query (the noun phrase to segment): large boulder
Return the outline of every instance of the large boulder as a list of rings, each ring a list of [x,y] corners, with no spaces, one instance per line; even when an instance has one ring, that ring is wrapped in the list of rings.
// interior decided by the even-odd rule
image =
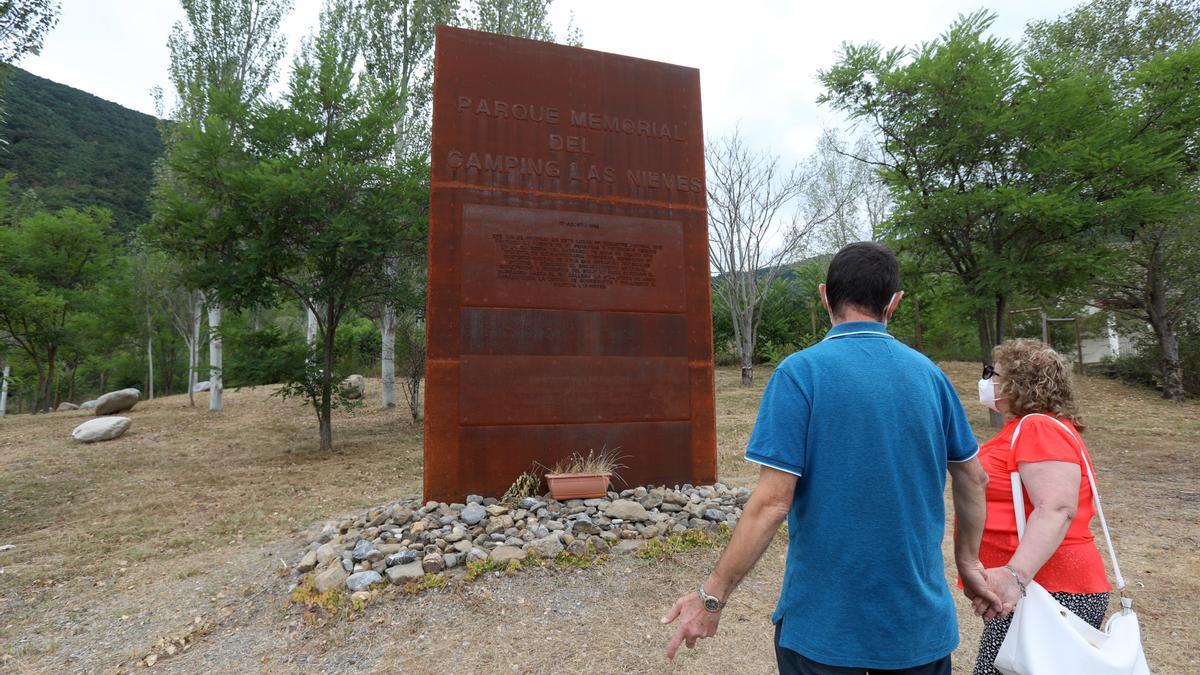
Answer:
[[[97,400],[90,400],[80,404],[79,409],[84,410],[90,410],[95,408],[97,404]]]
[[[114,416],[100,417],[85,422],[77,426],[71,433],[73,439],[80,442],[87,443],[110,440],[117,438],[124,434],[130,426],[131,421],[128,417]]]
[[[140,391],[134,387],[106,393],[96,400],[95,415],[99,416],[112,414],[129,410],[140,400]]]
[[[192,388],[192,392],[195,393],[205,392],[210,390],[210,381],[199,381],[194,384]]]
[[[56,412],[62,412],[67,411],[78,410],[79,406],[69,402],[63,402],[57,407]]]
[[[352,374],[343,380],[340,386],[344,396],[349,399],[360,399],[364,396],[365,388],[365,378],[359,374]]]

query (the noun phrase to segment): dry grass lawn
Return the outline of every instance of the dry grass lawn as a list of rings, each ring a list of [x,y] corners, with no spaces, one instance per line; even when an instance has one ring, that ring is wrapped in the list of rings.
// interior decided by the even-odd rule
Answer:
[[[117,441],[87,446],[71,443],[68,432],[87,416],[82,412],[0,418],[0,543],[16,547],[0,554],[0,672],[90,672],[134,669],[147,654],[161,655],[153,669],[171,672],[744,672],[769,672],[774,669],[768,617],[779,589],[783,548],[778,540],[733,600],[718,636],[669,664],[660,655],[670,632],[656,621],[677,595],[690,590],[715,562],[715,552],[693,553],[659,564],[623,555],[588,571],[535,570],[512,577],[487,578],[414,597],[389,591],[359,612],[318,621],[287,601],[286,563],[294,563],[307,527],[329,518],[421,491],[421,434],[400,411],[376,410],[377,382],[369,382],[365,408],[335,421],[336,454],[314,452],[315,420],[308,409],[270,397],[270,387],[226,393],[226,413],[210,415],[203,394],[192,409],[184,396],[137,404],[130,432]],[[1137,604],[1151,664],[1158,673],[1200,673],[1200,644],[1191,636],[1200,605],[1200,471],[1196,464],[1200,403],[1167,404],[1150,392],[1090,377],[1080,386],[1105,506]],[[768,372],[758,372],[758,387],[742,390],[732,369],[718,371],[719,472],[724,483],[753,485],[757,470],[740,459]],[[975,365],[948,364],[981,440],[991,431],[974,397]],[[980,624],[959,601],[962,645],[956,655],[956,672],[969,672]],[[189,647],[170,656],[160,640],[187,637]]]

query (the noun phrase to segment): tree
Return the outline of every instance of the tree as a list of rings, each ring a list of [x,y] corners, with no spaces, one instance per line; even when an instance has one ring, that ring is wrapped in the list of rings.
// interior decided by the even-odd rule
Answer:
[[[464,23],[473,29],[531,39],[552,42],[558,40],[550,23],[548,13],[553,0],[476,0],[467,14]],[[582,46],[582,34],[574,22],[573,13],[563,43],[573,46]]]
[[[1105,80],[1080,73],[1064,73],[1053,64],[1021,59],[1020,50],[1010,42],[985,36],[994,17],[982,11],[959,19],[942,36],[911,50],[884,51],[876,44],[845,46],[837,64],[819,74],[826,90],[820,100],[866,124],[881,146],[880,159],[874,160],[896,201],[890,220],[892,241],[903,251],[930,262],[934,272],[954,275],[974,309],[981,359],[989,360],[991,347],[1003,340],[1009,299],[1015,294],[1050,298],[1085,281],[1105,258],[1100,242],[1107,227],[1119,220],[1171,211],[1177,207],[1174,191],[1156,189],[1169,175],[1171,162],[1159,139],[1140,136]]]
[[[61,8],[60,3],[54,0],[0,0],[0,64],[14,64],[27,54],[39,54],[46,34],[57,24]]]
[[[38,381],[34,402],[34,411],[46,410],[55,404],[53,393],[60,351],[71,337],[67,322],[88,307],[91,293],[110,271],[114,259],[115,243],[106,233],[110,225],[110,214],[100,209],[84,210],[64,209],[54,214],[42,212],[26,218],[13,227],[0,227],[0,340],[10,342],[26,354],[36,369]]]
[[[420,171],[428,164],[433,71],[432,62],[435,26],[453,20],[459,7],[456,0],[365,0],[362,13],[363,55],[369,82],[382,88],[396,100],[392,120],[395,137],[392,160],[398,167]],[[381,403],[387,409],[395,406],[395,345],[398,309],[394,298],[383,299],[379,320],[381,335]],[[387,266],[387,275],[396,278],[400,261],[392,259]]]
[[[181,0],[186,20],[176,24],[168,41],[171,58],[170,73],[178,99],[177,120],[203,127],[215,123],[236,138],[242,129],[242,122],[251,106],[262,100],[275,77],[277,65],[284,52],[286,40],[279,32],[279,25],[291,8],[291,0]],[[221,320],[222,310],[217,294],[209,293],[206,301],[210,331],[210,410],[219,411],[223,408]],[[193,212],[190,217],[219,219],[220,213],[198,214]],[[188,260],[186,251],[179,259]]]
[[[332,413],[335,397],[334,350],[337,329],[347,311],[395,292],[395,281],[385,272],[388,260],[406,259],[419,249],[425,233],[418,214],[426,193],[421,179],[393,165],[395,93],[354,70],[360,54],[354,3],[344,0],[327,2],[316,35],[306,40],[294,61],[288,91],[282,100],[257,106],[237,136],[231,126],[211,116],[205,125],[185,124],[171,158],[171,172],[203,198],[199,204],[182,191],[163,192],[158,239],[175,254],[198,250],[203,259],[191,272],[198,286],[214,289],[224,304],[247,307],[284,292],[314,313],[321,355],[304,377],[285,388],[284,395],[300,395],[312,405],[318,419],[321,449],[332,450]]]
[[[1057,20],[1033,23],[1027,31],[1031,54],[1069,70],[1076,69],[1110,81],[1121,101],[1131,110],[1141,135],[1159,136],[1161,145],[1170,149],[1178,169],[1174,181],[1197,191],[1200,168],[1200,77],[1200,1],[1152,2],[1148,0],[1093,0]],[[1151,326],[1158,344],[1160,374],[1164,398],[1180,400],[1185,396],[1183,368],[1179,353],[1178,329],[1191,305],[1195,289],[1200,288],[1200,264],[1197,260],[1196,200],[1183,216],[1158,219],[1131,219],[1119,225],[1109,244],[1113,259],[1083,291],[1087,302],[1144,320]]]
[[[858,140],[852,154],[835,130],[826,130],[822,134],[811,162],[811,178],[805,189],[805,212],[810,221],[821,220],[820,226],[815,228],[812,237],[814,247],[823,253],[833,253],[850,243],[874,238],[873,226],[875,202],[868,200],[870,184],[873,178],[871,165],[857,157],[867,157],[870,153],[869,142],[864,137]]]
[[[714,282],[714,290],[730,313],[736,347],[741,362],[742,386],[750,386],[753,381],[753,356],[762,315],[760,311],[778,274],[801,250],[814,221],[803,221],[796,210],[788,222],[780,222],[790,208],[795,207],[809,179],[796,168],[785,170],[779,166],[779,158],[751,150],[736,129],[731,136],[708,142],[706,151],[710,261],[718,275]]]

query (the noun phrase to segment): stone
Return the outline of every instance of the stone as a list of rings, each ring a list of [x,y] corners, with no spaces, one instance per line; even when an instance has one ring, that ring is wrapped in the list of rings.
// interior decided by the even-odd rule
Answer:
[[[535,511],[543,506],[543,503],[534,497],[525,497],[520,503],[520,507],[528,511]]]
[[[452,544],[452,549],[461,554],[467,554],[473,547],[473,543],[465,539]]]
[[[301,573],[305,573],[313,570],[318,563],[316,550],[311,550],[305,554],[297,565],[296,570]]]
[[[445,562],[441,554],[435,553],[430,553],[422,558],[422,568],[425,573],[440,573],[445,567]]]
[[[526,554],[522,549],[517,547],[504,545],[498,547],[492,551],[490,556],[493,561],[500,564],[506,564],[512,560],[519,560],[524,558]]]
[[[348,399],[354,400],[361,399],[365,392],[365,378],[359,374],[353,374],[341,381],[340,388],[343,396]]]
[[[589,538],[589,542],[596,554],[600,555],[607,554],[610,550],[610,545],[604,538],[597,536]]]
[[[479,495],[468,495],[466,499],[467,504],[478,504],[482,505],[484,501],[483,497]]]
[[[385,573],[389,582],[395,585],[401,585],[406,582],[420,580],[425,574],[422,564],[417,562],[411,562],[406,564],[393,566],[388,568]]]
[[[192,390],[193,393],[197,393],[209,391],[211,387],[210,381],[198,381],[193,385]]]
[[[649,514],[643,506],[635,501],[622,499],[613,502],[607,509],[606,514],[609,518],[617,518],[627,521],[642,521],[649,520]]]
[[[314,577],[314,587],[317,592],[323,593],[342,588],[349,576],[346,570],[339,564],[335,563],[325,568]]]
[[[467,562],[477,562],[484,561],[489,559],[489,553],[482,548],[478,547],[473,547],[467,554]]]
[[[140,390],[133,388],[128,388],[107,393],[98,398],[94,410],[97,416],[109,415],[131,409],[140,399]]]
[[[566,548],[566,552],[570,555],[576,557],[583,557],[589,554],[588,543],[584,540],[580,539],[573,542]]]
[[[465,507],[460,515],[460,519],[465,523],[469,525],[475,525],[484,519],[487,515],[485,508],[478,503],[472,502]]]
[[[78,410],[79,406],[69,402],[63,402],[56,408],[56,412],[63,412],[67,411]]]
[[[635,539],[623,539],[617,543],[612,547],[612,551],[619,554],[632,553],[637,551],[641,547],[642,543]]]
[[[443,556],[445,569],[450,569],[458,566],[460,562],[460,554],[454,553],[448,553]]]
[[[406,565],[416,561],[418,553],[412,550],[403,550],[388,556],[384,561],[388,567],[398,565]]]
[[[681,507],[688,504],[689,500],[687,496],[677,491],[668,491],[663,496],[663,502]]]
[[[412,509],[402,505],[393,506],[390,517],[396,525],[404,525],[411,521],[413,514]]]
[[[319,546],[315,553],[317,558],[318,564],[323,566],[332,560],[339,557],[339,550],[330,543],[326,543]]]
[[[600,529],[596,524],[589,520],[584,518],[580,518],[572,523],[571,530],[573,533],[585,535],[594,535],[599,534]]]
[[[71,433],[72,439],[84,443],[89,443],[116,439],[125,433],[131,425],[131,418],[119,416],[108,416],[89,420],[77,426]]]
[[[368,570],[355,573],[347,578],[346,583],[347,587],[352,591],[366,591],[371,585],[382,581],[382,576],[373,570]]]
[[[94,409],[97,404],[97,400],[90,400],[80,404],[79,409],[83,410],[87,410]]]
[[[703,513],[703,518],[712,521],[721,522],[725,522],[728,517],[726,513],[719,509],[706,509]]]
[[[352,551],[352,559],[358,561],[367,559],[370,554],[375,550],[372,542],[363,538],[356,543]]]
[[[365,591],[358,591],[351,594],[351,600],[357,602],[366,602],[370,600],[372,596],[371,592]]]
[[[533,540],[530,544],[530,549],[534,551],[539,557],[546,559],[554,558],[564,550],[564,546],[556,535],[550,535],[542,538]]]

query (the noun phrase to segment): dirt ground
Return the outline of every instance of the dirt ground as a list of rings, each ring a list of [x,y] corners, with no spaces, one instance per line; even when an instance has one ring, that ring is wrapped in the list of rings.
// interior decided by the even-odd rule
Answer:
[[[193,409],[182,396],[137,404],[130,432],[117,441],[87,446],[71,443],[68,432],[87,416],[82,412],[0,418],[0,543],[16,547],[0,554],[0,672],[104,672],[136,670],[149,653],[159,657],[152,669],[167,672],[770,672],[774,670],[769,620],[782,576],[783,544],[779,538],[724,612],[720,635],[668,664],[661,655],[671,630],[657,621],[678,595],[691,590],[715,562],[715,551],[680,555],[665,563],[620,555],[589,571],[537,569],[511,577],[489,577],[416,596],[387,591],[360,611],[316,622],[288,600],[286,565],[296,562],[307,528],[326,519],[419,492],[422,467],[420,432],[402,412],[376,410],[377,382],[369,381],[365,408],[335,421],[336,454],[314,452],[315,420],[308,409],[270,397],[270,388],[226,392],[226,412],[212,416],[202,394]],[[1151,392],[1089,377],[1080,388],[1105,507],[1136,604],[1151,665],[1157,673],[1200,673],[1200,643],[1191,636],[1200,605],[1200,467],[1197,463],[1200,403],[1164,403]],[[742,390],[732,369],[718,371],[719,472],[728,485],[753,485],[757,469],[740,459],[768,371],[757,373],[757,387]],[[976,365],[947,364],[981,440],[992,431],[974,395]],[[959,599],[961,646],[955,655],[955,673],[970,672],[980,625]],[[188,647],[168,655],[165,644],[183,637]]]

